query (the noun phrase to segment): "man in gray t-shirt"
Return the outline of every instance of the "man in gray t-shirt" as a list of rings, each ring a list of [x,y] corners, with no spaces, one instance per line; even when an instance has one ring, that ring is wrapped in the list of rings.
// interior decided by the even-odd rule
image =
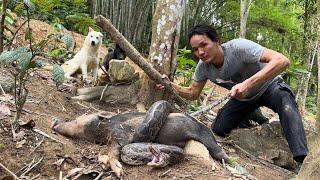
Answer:
[[[298,163],[302,163],[308,152],[305,133],[300,114],[297,107],[292,90],[278,75],[286,69],[289,64],[289,59],[280,53],[264,47],[249,40],[243,39],[235,39],[220,45],[216,31],[209,26],[203,25],[198,25],[191,30],[188,38],[194,55],[200,59],[193,77],[192,83],[190,87],[182,87],[172,83],[172,85],[179,95],[188,99],[196,99],[200,94],[205,84],[208,79],[218,85],[229,86],[231,98],[219,111],[215,121],[212,125],[212,129],[214,133],[221,136],[225,136],[233,129],[237,127],[244,119],[246,114],[249,114],[261,106],[265,106],[270,108],[277,113],[278,113],[283,130],[294,158]]]

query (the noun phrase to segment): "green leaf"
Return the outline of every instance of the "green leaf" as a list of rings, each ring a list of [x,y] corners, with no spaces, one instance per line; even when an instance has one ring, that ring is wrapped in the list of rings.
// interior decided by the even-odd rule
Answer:
[[[68,51],[64,48],[55,48],[57,49],[54,49],[49,53],[54,57],[64,56],[67,52]]]
[[[0,149],[4,149],[5,147],[5,145],[4,144],[0,144]]]
[[[31,32],[30,28],[27,28],[25,34],[25,40],[30,40],[31,38]]]
[[[54,29],[57,29],[58,31],[65,30],[67,29],[60,23],[54,23],[54,25],[52,25],[56,28]]]
[[[229,157],[230,163],[234,168],[238,163],[237,162],[239,158],[240,157],[233,156],[231,157]]]
[[[23,72],[27,71],[29,68],[30,61],[32,57],[32,53],[30,52],[23,52],[25,53],[21,53],[17,55],[17,59],[18,59],[21,70]]]
[[[72,50],[74,46],[74,41],[72,37],[70,35],[66,34],[62,36],[61,40],[66,44],[66,48],[68,51],[72,51]]]
[[[8,64],[14,62],[12,61],[18,60],[20,54],[28,52],[28,49],[24,47],[18,47],[17,49],[10,51],[5,51],[2,53],[1,53],[0,57],[0,61],[4,62]]]
[[[38,68],[43,67],[46,63],[44,61],[36,59],[37,60],[32,60],[29,64],[29,68]]]
[[[15,52],[13,51],[5,51],[1,53],[0,56],[0,62],[2,62],[9,63],[14,61],[15,60],[14,58]]]
[[[25,6],[30,9],[32,10],[35,9],[35,5],[29,0],[23,0]]]
[[[62,84],[63,84],[63,83],[65,79],[64,74],[65,74],[63,69],[62,68],[62,67],[57,64],[54,64],[53,67],[53,78],[56,83],[56,85],[57,87]]]

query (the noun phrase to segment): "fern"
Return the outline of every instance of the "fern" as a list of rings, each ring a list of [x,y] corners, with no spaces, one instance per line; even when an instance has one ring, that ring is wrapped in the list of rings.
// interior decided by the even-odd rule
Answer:
[[[13,62],[14,60],[14,52],[12,51],[5,51],[1,53],[0,58],[0,62],[6,63]]]
[[[64,71],[63,71],[62,67],[57,64],[54,64],[53,67],[53,78],[56,83],[56,85],[57,87],[62,84],[63,84],[63,83],[65,79],[64,75]]]
[[[73,39],[70,35],[66,34],[62,36],[61,39],[66,45],[66,49],[69,51],[72,51],[74,46],[74,40]]]
[[[9,64],[19,59],[20,58],[24,58],[22,57],[27,55],[24,53],[27,53],[28,51],[28,49],[24,47],[18,47],[17,49],[10,51],[3,51],[5,52],[1,53],[0,58],[0,62],[5,62],[3,63]],[[26,55],[21,55],[24,54]]]
[[[26,72],[30,67],[29,68],[30,61],[32,57],[32,54],[28,52],[24,52],[26,53],[22,53],[18,55],[18,59],[19,65],[21,69],[22,72]]]

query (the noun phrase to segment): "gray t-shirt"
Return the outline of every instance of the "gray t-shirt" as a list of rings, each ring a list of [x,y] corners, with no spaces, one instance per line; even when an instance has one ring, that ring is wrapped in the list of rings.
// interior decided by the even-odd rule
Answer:
[[[221,45],[224,52],[224,62],[222,67],[218,69],[211,63],[207,64],[203,63],[200,59],[193,76],[193,80],[200,82],[201,81],[205,81],[208,79],[214,83],[229,89],[234,85],[240,83],[249,78],[255,74],[263,68],[267,64],[260,62],[261,56],[265,48],[258,44],[249,40],[245,39],[235,39],[225,43]],[[267,88],[271,81],[268,81],[264,83],[256,86],[250,89],[245,99],[241,99],[244,101],[250,101],[255,99],[261,95]]]

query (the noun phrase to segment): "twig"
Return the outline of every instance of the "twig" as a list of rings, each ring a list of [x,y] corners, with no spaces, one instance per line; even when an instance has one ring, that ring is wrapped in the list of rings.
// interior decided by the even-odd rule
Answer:
[[[90,103],[90,108],[91,108],[96,111],[101,112],[104,110],[100,110],[96,108]]]
[[[163,177],[171,171],[171,169],[170,169],[166,171],[159,176],[160,178]]]
[[[2,89],[2,85],[0,83],[0,88],[1,90],[3,95],[7,95],[6,94],[3,88]]]
[[[100,101],[101,101],[106,90],[109,85],[110,84],[106,84],[106,85],[103,90],[100,97]]]
[[[29,179],[32,180],[37,179],[41,174],[37,174],[37,175]]]
[[[89,109],[91,108],[87,106],[82,104],[78,101],[76,103],[81,106],[85,108]]]
[[[99,63],[99,67],[105,74],[106,75],[108,76],[108,72],[106,72],[106,71]]]
[[[37,162],[32,165],[31,166],[31,167],[24,172],[22,173],[20,177],[25,175],[29,172],[37,165],[43,160],[43,157],[41,157],[38,162]]]
[[[61,170],[59,173],[59,180],[63,180],[63,175]]]
[[[208,102],[208,101],[212,94],[216,86],[215,84],[212,88],[211,87],[207,95],[204,99],[203,101],[203,105],[205,105],[206,106]]]
[[[202,107],[202,108],[197,111],[194,112],[190,114],[190,116],[194,116],[193,117],[199,114],[201,114],[211,109],[220,104],[231,97],[230,94],[226,94],[228,95],[224,96],[213,103],[207,106]]]
[[[65,143],[58,140],[53,137],[50,136],[44,132],[38,129],[34,128],[33,127],[33,131],[38,133],[46,137],[51,139],[56,142],[63,144],[65,144]]]
[[[53,100],[62,106],[62,111],[66,111],[65,107],[62,105],[62,103],[58,101],[54,98],[53,99]]]
[[[29,154],[30,155],[41,145],[44,140],[44,137],[41,138],[43,139],[39,142],[38,143],[34,149],[32,150],[31,151]]]
[[[93,180],[99,180],[102,176],[104,173],[102,172]]]
[[[13,176],[14,178],[19,180],[19,178],[12,172],[8,169],[0,162],[0,166]]]
[[[12,39],[10,41],[7,46],[9,47],[10,50],[11,44],[12,46],[13,41],[15,38],[15,37],[20,29],[27,23],[27,20],[25,20],[18,28],[13,35]]]
[[[226,169],[226,164],[224,159],[222,159],[223,168]]]

